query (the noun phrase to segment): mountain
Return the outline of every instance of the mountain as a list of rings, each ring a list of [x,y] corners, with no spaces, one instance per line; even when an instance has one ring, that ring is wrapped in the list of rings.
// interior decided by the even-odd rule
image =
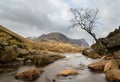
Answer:
[[[37,38],[36,39],[36,40],[43,41],[53,40],[54,41],[68,43],[66,42],[70,42],[70,39],[66,36],[60,33],[56,32],[53,33],[45,34],[44,34]]]
[[[54,41],[59,42],[68,43],[72,44],[76,46],[88,47],[89,46],[87,42],[83,39],[71,39],[64,35],[64,34],[57,32],[52,32],[54,33],[44,34],[35,39],[38,41],[44,41],[42,42],[49,41]]]
[[[45,53],[49,53],[47,52],[51,51],[55,53],[56,52],[62,52],[60,53],[67,52],[81,52],[82,48],[74,46],[72,44],[60,42],[40,42],[28,39],[21,36],[15,33],[8,29],[3,26],[0,25],[0,63],[6,63],[14,61],[18,58],[26,58],[29,54],[30,56],[32,55],[41,54],[41,51],[45,51]]]
[[[87,47],[90,45],[84,40],[86,39],[71,39],[71,41],[74,45],[78,46]]]

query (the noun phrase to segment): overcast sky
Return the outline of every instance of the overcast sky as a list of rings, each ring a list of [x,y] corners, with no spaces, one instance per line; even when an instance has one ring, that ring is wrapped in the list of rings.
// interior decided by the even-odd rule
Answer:
[[[100,9],[99,14],[100,19],[100,23],[98,27],[95,27],[94,32],[96,33],[97,37],[103,37],[107,35],[110,31],[112,31],[120,25],[120,0],[0,0],[0,24],[7,27],[9,29],[25,37],[32,36],[30,37],[39,36],[42,34],[50,33],[51,32],[60,32],[67,35],[67,36],[71,38],[75,38],[79,39],[80,38],[84,38],[90,43],[94,42],[93,41],[93,40],[86,32],[82,30],[70,29],[68,28],[70,25],[69,21],[71,17],[71,14],[69,10],[71,7],[90,8],[96,8]]]

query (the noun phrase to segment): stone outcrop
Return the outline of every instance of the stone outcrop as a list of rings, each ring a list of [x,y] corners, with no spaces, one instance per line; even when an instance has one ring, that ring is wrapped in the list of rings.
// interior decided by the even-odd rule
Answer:
[[[17,73],[15,76],[15,79],[20,79],[28,81],[32,81],[40,77],[40,76],[44,71],[40,69],[31,69],[33,70],[29,70],[21,73]]]
[[[92,47],[97,53],[101,54],[108,53],[112,53],[116,52],[120,50],[120,26],[118,29],[114,29],[116,30],[110,33],[109,34],[107,37],[98,39],[98,42],[92,45]]]

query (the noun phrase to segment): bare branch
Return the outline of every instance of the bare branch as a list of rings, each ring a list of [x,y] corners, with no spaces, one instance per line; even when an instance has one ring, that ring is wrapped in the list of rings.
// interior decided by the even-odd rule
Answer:
[[[81,9],[83,8],[79,9],[75,8],[71,8],[71,11],[73,15],[73,19],[71,20],[72,26],[73,27],[80,27],[78,26],[82,27],[80,28],[84,30],[92,36],[95,40],[96,42],[97,40],[95,33],[92,32],[94,27],[95,27],[96,24],[98,19],[97,17],[99,10],[97,9],[92,9],[86,8],[88,9]]]

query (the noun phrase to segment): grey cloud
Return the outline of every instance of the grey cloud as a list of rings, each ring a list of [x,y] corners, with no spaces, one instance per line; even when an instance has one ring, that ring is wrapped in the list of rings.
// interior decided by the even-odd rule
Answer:
[[[64,25],[63,26],[61,22],[58,23],[57,21],[62,19],[56,19],[56,21],[53,20],[52,22],[52,20],[49,16],[51,15],[52,17],[52,13],[54,16],[54,14],[58,16],[61,14],[61,11],[59,11],[59,7],[58,9],[54,4],[47,0],[33,0],[35,1],[31,0],[8,0],[10,1],[6,0],[2,0],[0,3],[0,10],[1,10],[0,14],[0,18],[2,18],[2,20],[7,20],[15,22],[26,25],[29,25],[30,27],[31,28],[35,26],[36,27],[38,28],[36,29],[42,30],[51,31],[55,29],[55,30],[61,26],[62,29]],[[62,23],[64,21],[63,19]]]
[[[44,33],[55,32],[55,31],[63,33],[67,35],[72,38],[84,38],[90,42],[91,44],[92,38],[86,32],[82,30],[78,30],[68,29],[69,25],[70,25],[68,20],[70,19],[71,15],[69,11],[69,7],[77,6],[81,7],[85,7],[96,8],[100,9],[100,22],[101,24],[94,30],[98,37],[102,37],[107,35],[109,32],[113,30],[119,26],[120,22],[120,9],[119,11],[120,5],[120,0],[80,0],[1,0],[0,3],[0,24],[1,24],[18,33],[24,36],[39,36],[39,35]]]
[[[3,13],[0,13],[1,17],[4,19],[6,19],[14,22],[18,22],[24,24],[28,24],[32,26],[36,26],[40,28],[41,27],[47,27],[51,24],[51,20],[47,17],[47,13],[46,13],[42,11],[42,14],[41,11],[35,10],[34,6],[36,5],[34,3],[33,6],[30,7],[30,6],[32,3],[31,1],[30,5],[28,4],[24,4],[24,2],[22,2],[19,0],[17,1],[19,2],[15,2],[12,0],[10,1],[13,1],[11,4],[9,3],[5,5],[5,4],[4,0],[2,4],[0,4],[1,7],[0,7],[3,11]]]

